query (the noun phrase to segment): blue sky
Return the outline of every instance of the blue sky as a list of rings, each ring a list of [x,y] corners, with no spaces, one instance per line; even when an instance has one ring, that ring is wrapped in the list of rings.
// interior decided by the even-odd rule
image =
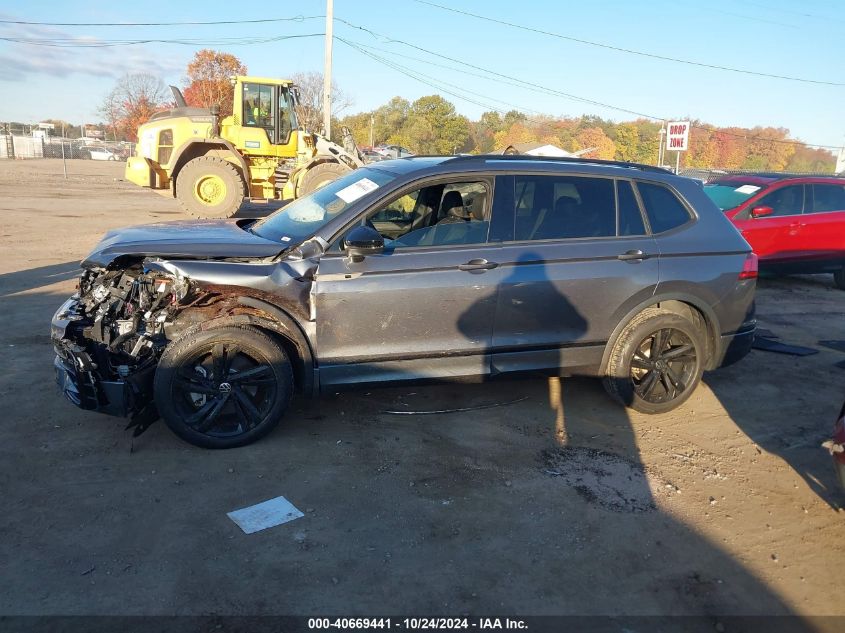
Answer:
[[[439,84],[438,90],[335,41],[334,79],[354,102],[343,114],[373,109],[397,94],[411,100],[437,91],[473,120],[489,106],[558,115],[595,114],[617,120],[631,119],[628,114],[456,71],[457,65],[387,39],[402,40],[461,61],[584,98],[666,118],[694,117],[720,125],[769,125],[786,127],[801,140],[822,145],[845,145],[845,86],[827,86],[754,76],[669,62],[590,46],[483,21],[408,0],[335,0],[335,16],[385,36],[380,38],[337,22],[334,35],[378,49],[371,52]],[[447,6],[577,38],[650,53],[711,64],[845,84],[845,3],[837,0],[652,0],[648,1],[433,0]],[[221,38],[252,40],[323,32],[323,19],[304,19],[299,21],[219,26],[132,27],[43,27],[0,24],[1,38],[184,39],[209,41],[186,45],[160,43],[104,48],[54,48],[0,40],[0,120],[37,121],[44,118],[62,118],[76,122],[97,120],[97,107],[121,73],[149,71],[170,83],[182,84],[186,64],[199,48],[208,47],[235,53],[254,75],[282,77],[323,68],[323,38],[318,36],[251,44],[224,42]],[[323,15],[326,0],[242,4],[147,0],[142,3],[44,1],[24,3],[0,0],[0,19],[55,22],[136,22],[241,20]]]

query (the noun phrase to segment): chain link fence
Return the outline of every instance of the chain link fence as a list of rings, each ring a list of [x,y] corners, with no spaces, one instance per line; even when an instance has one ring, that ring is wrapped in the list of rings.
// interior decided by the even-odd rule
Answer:
[[[88,138],[84,139],[72,139],[57,137],[36,135],[32,136],[0,133],[0,159],[23,159],[58,158],[92,160],[124,161],[134,153],[135,143],[96,140]]]

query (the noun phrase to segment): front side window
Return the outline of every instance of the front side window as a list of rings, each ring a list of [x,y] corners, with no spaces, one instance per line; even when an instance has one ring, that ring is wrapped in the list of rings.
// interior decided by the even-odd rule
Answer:
[[[773,208],[773,216],[801,215],[804,205],[804,185],[789,185],[778,189],[765,196],[755,203],[755,207],[761,206]]]
[[[487,241],[489,225],[488,184],[482,181],[461,181],[457,182],[432,184],[407,193],[368,213],[363,222],[375,228],[385,239],[385,245],[390,248],[453,246],[480,244]]]
[[[282,88],[280,94],[278,113],[278,122],[279,136],[278,143],[284,144],[289,141],[291,132],[296,127],[297,122],[293,105],[292,96],[288,88]]]
[[[244,125],[251,127],[259,127],[271,130],[273,129],[273,86],[267,85],[249,83],[245,83],[243,90],[243,111]]]
[[[514,239],[518,241],[600,237],[616,236],[616,209],[614,181],[610,179],[571,176],[518,175],[515,179],[515,210]]]
[[[812,184],[813,194],[812,208],[809,210],[814,213],[819,213],[837,211],[845,211],[845,186],[841,185],[825,184]]]
[[[652,233],[657,234],[679,227],[691,219],[689,212],[685,206],[671,190],[664,186],[652,183],[642,182],[637,182],[637,187],[644,205]]]

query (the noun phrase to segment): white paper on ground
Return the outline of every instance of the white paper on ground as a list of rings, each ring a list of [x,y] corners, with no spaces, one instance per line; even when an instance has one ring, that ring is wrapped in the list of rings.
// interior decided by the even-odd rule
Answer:
[[[228,517],[236,523],[245,533],[249,534],[269,528],[274,527],[304,516],[304,514],[283,497],[283,495],[255,505],[227,513]]]

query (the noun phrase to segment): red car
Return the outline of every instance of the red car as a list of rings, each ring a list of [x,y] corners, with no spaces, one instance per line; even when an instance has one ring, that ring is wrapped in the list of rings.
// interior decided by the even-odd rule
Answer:
[[[760,269],[778,273],[815,273],[832,272],[837,286],[845,290],[845,177],[793,176],[781,174],[747,174],[717,177],[704,185],[705,191],[739,229],[758,256]]]

